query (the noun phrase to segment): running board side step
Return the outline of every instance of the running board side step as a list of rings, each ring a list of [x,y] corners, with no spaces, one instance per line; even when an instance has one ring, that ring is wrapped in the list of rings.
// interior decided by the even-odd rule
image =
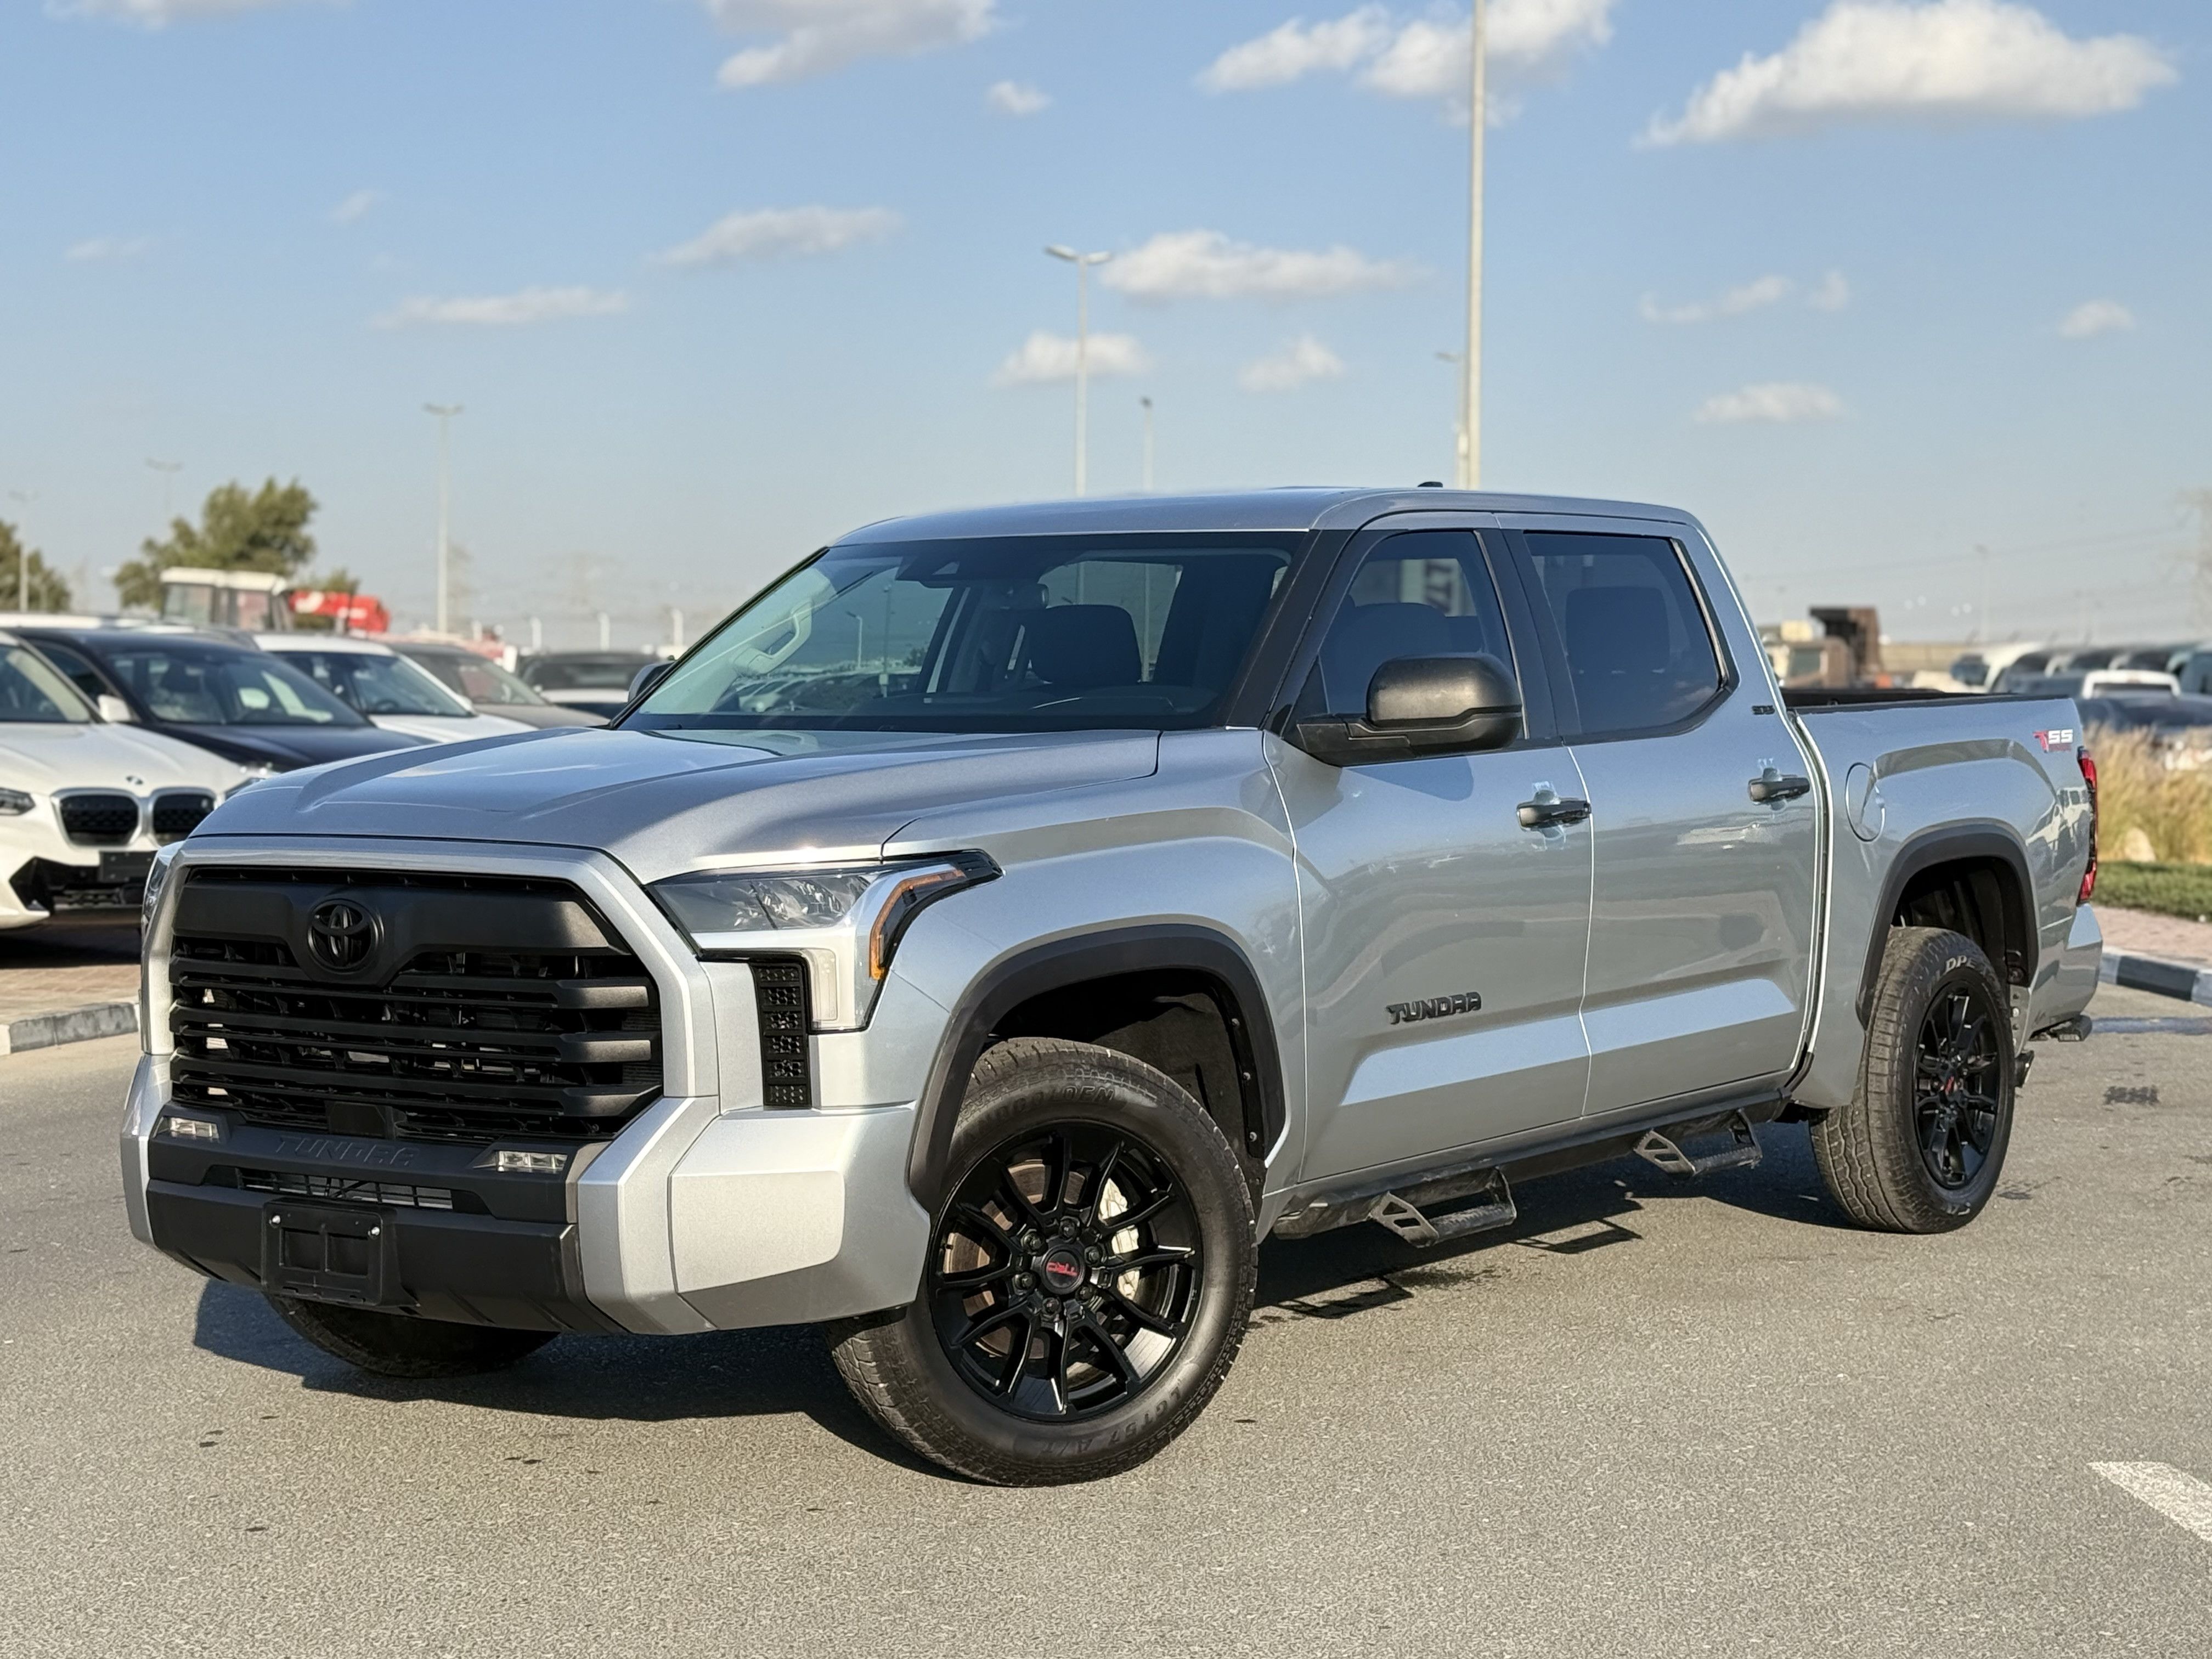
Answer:
[[[1474,1190],[1479,1201],[1467,1207],[1431,1217],[1399,1193],[1382,1194],[1370,1218],[1415,1248],[1428,1248],[1443,1242],[1480,1231],[1510,1226],[1517,1218],[1517,1208],[1504,1173],[1493,1168],[1483,1172],[1487,1180]]]
[[[1761,1163],[1763,1153],[1749,1119],[1740,1110],[1730,1115],[1724,1125],[1711,1125],[1712,1129],[1725,1127],[1731,1135],[1730,1146],[1698,1157],[1686,1151],[1675,1139],[1656,1129],[1646,1132],[1633,1147],[1634,1153],[1674,1179],[1685,1181],[1723,1170],[1752,1167]],[[1687,1140],[1698,1129],[1675,1131]]]

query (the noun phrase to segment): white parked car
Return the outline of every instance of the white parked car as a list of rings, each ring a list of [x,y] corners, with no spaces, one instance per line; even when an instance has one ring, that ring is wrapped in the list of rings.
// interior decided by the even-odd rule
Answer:
[[[0,930],[31,926],[61,914],[85,919],[137,920],[148,869],[158,847],[185,837],[223,799],[251,781],[245,769],[200,748],[129,725],[105,723],[61,673],[11,635],[0,632]]]
[[[313,633],[256,634],[256,643],[318,683],[379,726],[441,744],[516,733],[533,729],[519,721],[480,714],[448,691],[433,675],[385,645],[370,641]]]
[[[2117,694],[2139,696],[2179,695],[2182,683],[2172,674],[2148,671],[2114,669],[2097,669],[2044,675],[2009,689],[2029,696],[2096,698]]]

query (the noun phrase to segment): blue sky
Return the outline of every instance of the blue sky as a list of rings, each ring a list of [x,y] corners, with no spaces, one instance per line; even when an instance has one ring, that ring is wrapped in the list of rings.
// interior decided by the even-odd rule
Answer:
[[[456,403],[454,529],[473,559],[469,615],[580,643],[595,608],[639,641],[678,604],[694,627],[842,528],[897,512],[1067,490],[1074,273],[1040,251],[1051,240],[1115,252],[1092,293],[1102,374],[1092,384],[1092,488],[1137,487],[1142,395],[1156,400],[1160,489],[1449,477],[1464,238],[1463,8],[1231,0],[11,0],[0,12],[0,508],[67,571],[112,568],[158,522],[167,459],[179,509],[226,478],[301,477],[323,500],[322,547],[413,620],[429,605],[435,401]],[[2182,492],[2212,487],[2212,244],[2205,83],[2212,8],[2172,0],[1492,0],[1502,120],[1491,133],[1485,481],[1494,486],[1668,500],[1704,516],[1765,617],[1873,601],[1897,635],[1960,637],[1985,592],[1998,636],[2203,633],[2180,563],[2201,535]]]

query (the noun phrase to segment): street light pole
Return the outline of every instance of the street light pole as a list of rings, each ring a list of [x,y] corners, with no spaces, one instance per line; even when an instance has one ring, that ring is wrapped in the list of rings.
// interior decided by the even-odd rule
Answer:
[[[1486,112],[1486,0],[1472,0],[1470,44],[1470,204],[1467,344],[1462,364],[1462,428],[1456,482],[1461,489],[1480,488],[1480,404],[1485,145]]]
[[[17,611],[26,614],[29,613],[29,565],[31,550],[26,536],[18,536],[17,540],[19,570],[18,599]],[[37,499],[37,492],[9,491],[10,498],[27,507]]]
[[[1455,376],[1459,396],[1459,404],[1454,424],[1454,464],[1455,485],[1462,482],[1460,470],[1463,465],[1466,450],[1467,386],[1464,374]],[[1458,367],[1464,362],[1464,353],[1438,350],[1434,354],[1437,360]]]
[[[449,509],[450,485],[449,460],[449,429],[451,418],[464,412],[463,406],[426,404],[423,409],[438,419],[439,427],[438,489],[438,514],[435,560],[435,629],[441,635],[448,633]]]
[[[1062,245],[1050,245],[1044,250],[1050,256],[1075,264],[1079,276],[1079,311],[1077,342],[1074,494],[1080,498],[1087,490],[1088,313],[1087,289],[1088,270],[1091,266],[1104,263],[1112,257],[1110,252],[1081,252]]]
[[[181,470],[182,461],[166,461],[149,457],[145,459],[145,465],[162,475],[162,525],[165,531],[168,530],[172,516],[172,488],[175,477]]]
[[[1148,396],[1139,398],[1143,412],[1142,488],[1143,493],[1151,494],[1154,489],[1155,441],[1154,436],[1154,407],[1152,398]]]

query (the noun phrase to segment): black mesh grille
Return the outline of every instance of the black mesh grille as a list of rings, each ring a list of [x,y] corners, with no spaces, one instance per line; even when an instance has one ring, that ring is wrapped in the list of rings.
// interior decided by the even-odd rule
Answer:
[[[482,1212],[484,1206],[474,1195],[440,1187],[329,1175],[264,1170],[247,1168],[236,1170],[237,1185],[243,1189],[325,1202],[347,1202],[448,1211]]]
[[[180,839],[189,835],[213,810],[216,803],[211,793],[180,793],[163,795],[155,801],[152,812],[152,827],[156,840],[165,842]]]
[[[140,818],[139,803],[131,796],[124,793],[89,793],[63,797],[58,803],[59,815],[65,832],[73,842],[87,845],[125,844],[136,836]]]
[[[171,961],[173,1087],[178,1103],[234,1111],[251,1122],[352,1135],[466,1142],[529,1138],[576,1142],[607,1137],[661,1091],[656,989],[641,963],[564,884],[350,873],[195,871],[179,910]],[[301,965],[305,917],[337,891],[375,908],[398,968],[364,984],[337,983]]]

